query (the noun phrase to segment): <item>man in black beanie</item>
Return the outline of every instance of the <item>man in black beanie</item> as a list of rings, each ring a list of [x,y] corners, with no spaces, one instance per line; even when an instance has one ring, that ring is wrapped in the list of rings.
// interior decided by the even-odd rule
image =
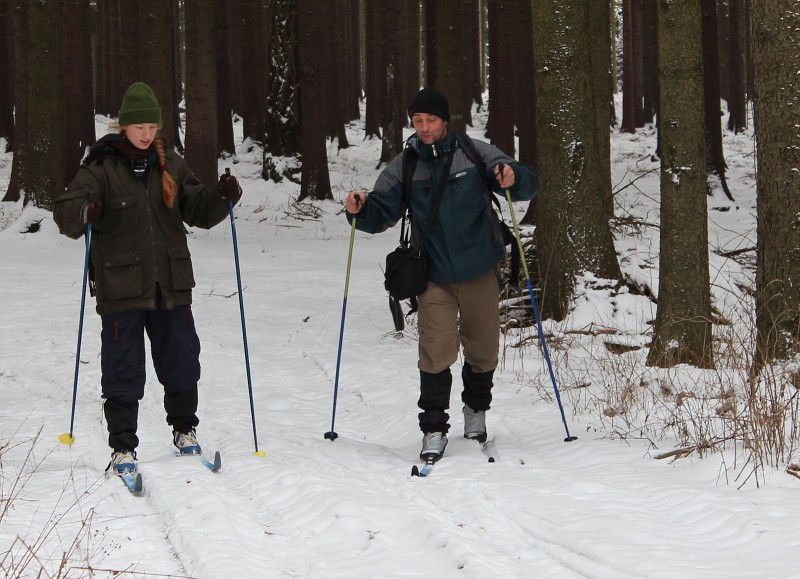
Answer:
[[[430,464],[442,457],[447,443],[452,377],[450,367],[458,360],[459,348],[463,348],[462,395],[465,437],[484,443],[487,439],[485,416],[492,399],[493,374],[498,362],[499,340],[499,263],[505,252],[499,221],[492,209],[487,184],[497,193],[510,192],[513,200],[531,200],[538,189],[538,178],[532,169],[517,162],[492,145],[449,132],[450,111],[447,98],[436,88],[421,89],[407,110],[415,132],[408,140],[405,149],[381,172],[371,193],[353,191],[348,194],[345,204],[349,222],[355,217],[357,229],[370,233],[382,232],[397,223],[405,213],[404,190],[410,190],[409,208],[414,217],[411,228],[411,244],[425,255],[429,264],[428,288],[418,296],[419,368],[420,377],[419,424],[423,435],[421,459]],[[415,163],[411,184],[404,183],[404,163]],[[480,155],[481,167],[470,161]],[[466,149],[469,144],[477,155],[467,154]]]

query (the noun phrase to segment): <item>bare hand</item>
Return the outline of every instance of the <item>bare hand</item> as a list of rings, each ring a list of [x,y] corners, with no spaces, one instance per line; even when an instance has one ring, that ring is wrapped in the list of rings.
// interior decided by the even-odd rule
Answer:
[[[503,189],[507,189],[513,186],[515,182],[515,173],[511,167],[503,163],[499,163],[494,169],[495,177],[498,182]]]
[[[359,213],[363,207],[366,201],[366,193],[361,191],[352,191],[347,196],[345,202],[345,208],[348,213],[353,214]]]

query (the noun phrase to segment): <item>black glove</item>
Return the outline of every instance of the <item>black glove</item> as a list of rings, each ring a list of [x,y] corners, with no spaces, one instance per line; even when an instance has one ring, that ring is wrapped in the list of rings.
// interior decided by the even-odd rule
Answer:
[[[81,213],[83,224],[97,224],[101,219],[103,211],[102,203],[98,202],[84,202],[81,208]]]
[[[236,178],[229,174],[225,174],[220,177],[219,184],[219,188],[222,195],[225,199],[235,204],[239,201],[242,195],[242,190]]]

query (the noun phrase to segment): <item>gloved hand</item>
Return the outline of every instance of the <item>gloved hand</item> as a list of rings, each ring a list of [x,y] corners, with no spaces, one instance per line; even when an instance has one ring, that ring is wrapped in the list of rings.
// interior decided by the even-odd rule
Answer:
[[[235,204],[239,201],[242,195],[242,190],[236,178],[227,173],[220,177],[219,184],[219,188],[222,195],[225,199]]]
[[[81,213],[83,224],[97,224],[101,219],[103,212],[102,203],[98,201],[96,202],[84,202],[81,208]]]

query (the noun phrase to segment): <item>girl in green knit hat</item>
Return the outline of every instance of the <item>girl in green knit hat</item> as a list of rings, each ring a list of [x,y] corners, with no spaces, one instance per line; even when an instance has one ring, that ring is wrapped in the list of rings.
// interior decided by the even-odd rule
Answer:
[[[96,309],[102,320],[101,341],[102,398],[112,456],[108,469],[117,475],[136,472],[138,405],[145,392],[145,333],[149,339],[151,355],[158,380],[163,385],[166,419],[173,431],[173,443],[181,454],[201,454],[201,447],[196,437],[200,346],[191,311],[192,292],[195,282],[184,225],[209,229],[227,218],[230,203],[236,203],[243,193],[235,178],[224,174],[213,188],[204,186],[181,158],[160,136],[161,109],[151,86],[137,81],[126,90],[118,116],[119,131],[106,135],[93,145],[65,194],[55,201],[54,218],[62,233],[76,240],[91,230],[91,263]]]

